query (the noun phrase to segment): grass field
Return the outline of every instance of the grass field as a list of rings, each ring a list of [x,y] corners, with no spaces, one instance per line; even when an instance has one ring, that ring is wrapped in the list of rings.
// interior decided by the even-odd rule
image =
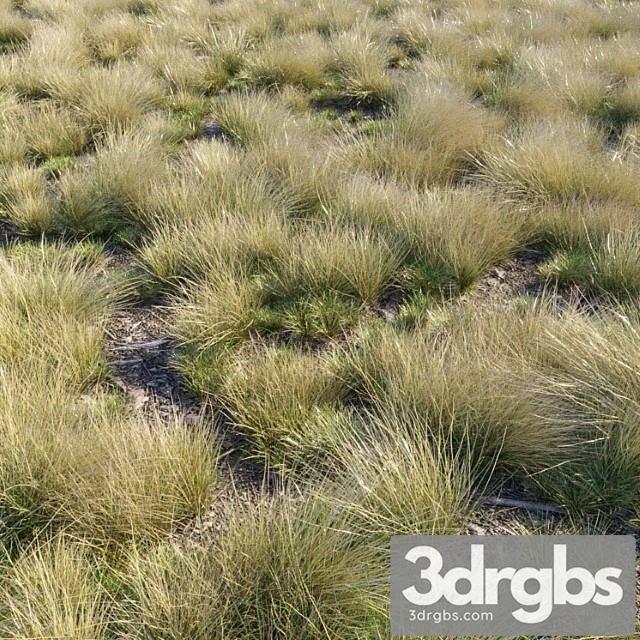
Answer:
[[[395,534],[462,534],[478,530],[518,533],[640,533],[640,4],[612,0],[0,0],[0,639],[369,640],[388,638],[388,542]],[[485,501],[493,496],[555,505],[566,516],[487,508]]]

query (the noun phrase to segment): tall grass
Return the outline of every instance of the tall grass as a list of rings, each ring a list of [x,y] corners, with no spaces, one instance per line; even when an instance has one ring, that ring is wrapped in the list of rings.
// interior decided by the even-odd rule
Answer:
[[[332,53],[332,59],[329,65],[329,70],[336,75],[344,96],[360,104],[378,106],[388,104],[393,99],[394,91],[394,86],[387,72],[387,68],[390,64],[392,59],[392,52],[387,43],[381,37],[376,37],[364,28],[340,33],[333,38],[331,43]]]
[[[4,58],[2,66],[2,84],[28,97],[38,98],[46,96],[54,96],[57,87],[83,71],[90,59],[90,52],[83,42],[81,34],[69,25],[55,25],[44,22],[38,24],[31,34],[26,51],[20,55]]]
[[[311,228],[293,241],[290,246],[292,250],[286,252],[273,269],[274,275],[273,291],[276,295],[286,298],[297,297],[308,291],[316,293],[337,292],[357,298],[366,304],[371,304],[389,289],[404,257],[404,249],[402,245],[370,229],[327,227]]]
[[[84,398],[48,381],[42,372],[17,369],[11,381],[1,380],[3,439],[1,450],[0,504],[3,520],[2,543],[11,549],[28,542],[39,533],[66,530],[105,546],[123,544],[130,540],[154,540],[166,535],[176,526],[201,514],[213,500],[217,483],[215,447],[204,430],[194,431],[178,420],[170,427],[159,417],[144,419],[134,416],[125,417],[122,402],[108,396]]]
[[[405,267],[398,277],[398,284],[408,289],[440,289],[454,291],[464,290],[475,284],[490,267],[506,260],[535,234],[526,216],[507,203],[500,201],[495,193],[466,188],[423,191],[369,178],[360,174],[341,183],[337,198],[333,199],[328,215],[351,225],[366,228],[372,226],[386,237],[393,238],[403,253]]]
[[[632,230],[613,230],[603,238],[585,248],[577,249],[561,249],[546,263],[540,268],[544,276],[560,285],[579,285],[586,293],[607,294],[622,300],[635,299],[640,291],[638,275],[637,232]]]
[[[131,592],[132,604],[124,618],[148,635],[159,625],[177,638],[186,633],[195,638],[216,638],[232,632],[238,638],[267,637],[340,638],[388,637],[388,590],[385,577],[389,536],[398,533],[445,534],[458,532],[463,515],[469,507],[468,470],[434,451],[420,422],[379,422],[361,426],[359,433],[341,431],[333,462],[341,472],[337,479],[315,482],[304,491],[286,484],[271,495],[260,494],[249,506],[234,499],[224,512],[226,525],[218,536],[193,548],[163,547],[149,554],[133,553],[124,578]]]
[[[55,637],[78,638],[107,638],[108,620],[108,600],[106,592],[97,577],[99,568],[84,546],[63,537],[49,541],[27,552],[10,567],[0,589],[2,593],[3,611],[0,617],[0,632],[6,639]]]
[[[9,638],[380,639],[389,637],[388,546],[392,534],[461,534],[488,491],[499,491],[506,477],[533,499],[554,502],[568,510],[567,532],[582,533],[584,522],[636,521],[640,517],[638,183],[640,151],[640,13],[635,3],[460,0],[227,0],[0,0],[0,636]],[[128,397],[132,385],[146,390],[143,409]],[[223,468],[222,440],[233,452]],[[156,305],[165,321],[147,319]],[[512,532],[535,533],[532,527],[513,525]]]
[[[275,38],[266,42],[252,59],[248,60],[247,69],[248,80],[257,86],[270,87],[279,87],[285,85],[292,85],[309,90],[320,89],[328,83],[326,69],[331,59],[330,50],[326,43],[319,35],[311,33],[287,38]]]
[[[409,287],[421,288],[422,277],[427,276],[423,286],[429,290],[430,274],[436,274],[434,284],[439,285],[437,272],[442,274],[441,286],[463,291],[474,285],[491,266],[501,263],[514,254],[527,238],[523,215],[514,209],[496,200],[494,194],[462,189],[441,193],[435,192],[413,201],[406,209],[394,212],[392,228],[409,247],[414,266],[409,269]]]
[[[556,123],[538,122],[531,124],[512,140],[507,140],[502,150],[487,154],[483,161],[485,178],[493,185],[510,196],[532,204],[570,204],[576,201],[598,202],[617,201],[628,206],[637,206],[637,195],[635,187],[635,167],[624,167],[607,159],[602,149],[602,134],[587,123]]]
[[[457,454],[451,451],[451,441],[435,432],[438,428],[421,414],[406,407],[383,407],[378,415],[370,414],[347,429],[339,428],[332,434],[334,444],[330,457],[338,472],[337,479],[328,481],[333,490],[327,493],[331,500],[337,500],[353,520],[355,529],[366,534],[367,544],[379,545],[380,550],[384,549],[392,535],[444,535],[455,534],[460,530],[466,514],[473,507],[472,488],[482,482],[482,477],[473,477],[473,472],[466,458],[464,445]]]
[[[584,512],[613,511],[621,507],[635,511],[636,452],[631,435],[635,418],[634,382],[635,350],[630,346],[637,331],[636,311],[601,312],[591,317],[579,310],[568,308],[560,318],[549,304],[518,301],[506,308],[490,307],[477,312],[446,314],[433,309],[416,332],[401,334],[392,329],[376,330],[366,342],[357,345],[348,358],[346,372],[352,388],[377,412],[386,417],[389,411],[415,411],[428,423],[435,436],[449,438],[456,451],[472,460],[476,470],[496,467],[526,474],[541,490],[571,508]]]
[[[269,211],[257,211],[249,217],[245,217],[222,210],[215,218],[208,211],[201,217],[182,224],[159,224],[150,241],[142,248],[141,253],[145,265],[162,284],[169,287],[174,286],[183,278],[197,279],[219,270],[224,270],[230,267],[252,273],[258,273],[284,254],[290,235],[281,216]]]
[[[279,102],[261,93],[234,93],[218,99],[214,107],[213,113],[222,129],[230,138],[235,143],[246,146],[269,142],[275,134],[281,132],[286,124],[291,122],[291,116]]]
[[[187,633],[194,638],[221,638],[230,633],[239,638],[271,637],[278,638],[296,637],[310,639],[332,636],[356,638],[368,632],[380,638],[376,630],[384,621],[384,602],[375,592],[381,590],[373,580],[381,578],[376,550],[359,543],[360,537],[349,531],[342,511],[318,500],[288,491],[276,496],[259,498],[254,505],[236,504],[224,514],[229,526],[220,538],[192,551],[166,548],[142,559],[135,558],[131,579],[136,606],[130,609],[131,623],[149,638],[159,625],[177,638]]]
[[[115,62],[133,57],[142,41],[143,31],[138,21],[131,15],[124,13],[113,13],[108,15],[91,25],[87,38],[94,56],[101,62]]]
[[[502,323],[496,324],[496,313],[462,315],[458,321],[450,320],[442,326],[437,313],[429,315],[427,326],[414,333],[402,334],[390,329],[374,331],[361,348],[354,351],[349,367],[364,401],[385,415],[390,410],[402,415],[409,410],[417,413],[438,437],[450,438],[454,446],[465,449],[478,470],[489,470],[496,462],[504,469],[536,472],[546,468],[561,457],[563,447],[571,438],[571,422],[564,420],[560,405],[541,400],[538,386],[543,384],[534,368],[530,368],[517,357],[510,357],[508,343],[496,351],[496,343],[482,333],[506,332]],[[512,327],[522,324],[516,308],[501,314],[509,318]],[[462,325],[466,330],[473,321],[479,331],[473,343],[463,332]],[[515,336],[525,336],[526,326],[519,329]],[[523,379],[530,380],[525,393],[522,387]],[[459,331],[460,339],[453,338]]]
[[[602,511],[611,513],[620,508],[628,509],[637,514],[638,450],[634,434],[637,415],[635,396],[636,381],[634,372],[637,365],[635,343],[638,327],[635,306],[628,309],[622,308],[613,314],[605,312],[592,317],[574,314],[564,322],[556,322],[550,327],[543,344],[546,356],[557,371],[553,392],[567,402],[578,415],[576,440],[571,450],[570,462],[538,480],[546,494],[584,512]]]
[[[155,76],[166,85],[171,92],[190,91],[195,93],[208,94],[223,87],[226,79],[219,65],[202,56],[198,56],[196,51],[191,47],[186,46],[178,41],[174,42],[169,39],[165,40],[161,39],[158,34],[154,33],[155,37],[143,46],[138,54],[138,58],[144,66]]]
[[[93,259],[81,251],[67,252],[62,247],[17,247],[0,255],[0,267],[4,284],[0,297],[0,356],[5,366],[33,367],[44,375],[48,374],[71,389],[81,389],[83,385],[97,378],[103,371],[101,348],[106,319],[123,292],[113,289],[112,282],[101,273],[104,266],[103,258]]]
[[[122,62],[111,68],[91,66],[82,68],[76,75],[53,79],[49,93],[55,98],[79,111],[95,135],[106,133],[117,133],[121,128],[142,122],[146,114],[159,106],[163,95],[161,87],[141,66],[133,63]]]
[[[278,193],[268,176],[256,173],[254,166],[249,165],[242,153],[222,142],[212,141],[195,141],[179,158],[176,164],[168,168],[168,172],[159,176],[149,176],[149,191],[145,198],[144,207],[139,213],[144,224],[152,229],[168,225],[178,228],[191,225],[206,224],[209,219],[214,220],[223,217],[225,212],[231,216],[245,217],[249,219],[260,219],[263,215],[268,216],[270,212],[288,211],[291,205],[286,194]]]
[[[62,223],[73,231],[84,234],[103,233],[120,229],[128,225],[135,226],[139,220],[138,216],[144,205],[152,180],[159,178],[163,171],[163,152],[157,141],[139,130],[125,133],[108,135],[100,145],[90,163],[65,174],[60,182]]]
[[[114,291],[113,282],[103,275],[104,259],[87,254],[44,248],[40,250],[15,251],[1,258],[4,286],[0,299],[0,406],[2,430],[0,500],[3,521],[2,542],[10,545],[27,540],[39,530],[67,527],[80,534],[106,544],[133,537],[157,536],[170,530],[178,520],[195,516],[208,504],[216,481],[215,468],[216,448],[203,431],[188,430],[178,417],[171,429],[157,416],[149,419],[124,414],[121,399],[98,391],[95,385],[106,373],[102,350],[106,320],[121,292]]]
[[[338,408],[338,402],[345,393],[345,388],[327,362],[312,355],[290,349],[272,348],[257,354],[247,364],[242,353],[232,367],[221,391],[223,402],[232,422],[240,429],[249,435],[255,444],[256,453],[275,465],[288,463],[292,465],[323,454],[323,414]]]
[[[421,81],[407,89],[399,99],[397,111],[386,125],[382,133],[366,138],[355,140],[349,150],[350,160],[356,166],[364,168],[380,177],[387,177],[407,182],[418,187],[436,184],[449,184],[462,178],[472,167],[475,157],[490,148],[491,135],[498,127],[495,118],[474,105],[470,104],[469,96],[462,95],[444,86],[434,85]]]
[[[48,194],[44,171],[18,165],[2,171],[4,184],[0,192],[1,214],[3,218],[11,222],[22,232],[36,234],[52,230],[55,225],[55,201],[51,193]]]
[[[246,162],[251,171],[259,175],[270,185],[273,191],[282,195],[292,216],[305,216],[317,214],[325,202],[331,199],[336,188],[337,172],[328,161],[331,149],[322,138],[303,128],[293,130],[277,137],[273,136],[269,141],[254,147],[247,153]]]
[[[24,44],[28,39],[31,34],[31,24],[23,16],[16,12],[10,1],[5,0],[0,6],[0,50],[5,51],[11,51]]]
[[[177,315],[175,325],[175,332],[178,338],[187,344],[195,344],[200,349],[215,347],[224,343],[236,343],[249,338],[257,323],[257,315],[265,297],[265,293],[259,282],[232,272],[210,273],[208,280],[199,280],[186,287],[186,304],[179,299],[176,300]]]

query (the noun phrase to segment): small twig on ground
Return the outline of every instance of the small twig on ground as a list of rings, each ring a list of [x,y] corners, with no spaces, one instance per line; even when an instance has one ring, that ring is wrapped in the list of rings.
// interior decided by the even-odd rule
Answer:
[[[132,358],[115,360],[109,362],[110,365],[115,366],[120,366],[139,363],[143,361],[142,357],[137,356]]]
[[[567,513],[565,509],[556,505],[522,500],[496,497],[490,497],[484,501],[483,506],[516,508],[523,509],[530,511],[543,511],[561,514],[565,514]]]
[[[118,346],[113,350],[124,351],[134,350],[141,349],[152,349],[160,347],[168,343],[170,339],[159,339],[144,343],[134,343]]]

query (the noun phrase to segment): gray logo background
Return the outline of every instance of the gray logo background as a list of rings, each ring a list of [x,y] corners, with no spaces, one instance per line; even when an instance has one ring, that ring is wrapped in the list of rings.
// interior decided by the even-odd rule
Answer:
[[[632,536],[393,536],[391,540],[391,630],[393,635],[528,635],[602,635],[632,636],[635,632],[635,596],[636,554],[635,541]],[[484,568],[531,567],[538,569],[553,568],[553,544],[567,544],[567,570],[580,565],[595,574],[600,569],[611,566],[622,569],[622,575],[614,581],[623,588],[624,593],[621,603],[606,607],[592,602],[581,606],[569,605],[555,605],[549,618],[542,622],[531,624],[520,622],[513,617],[512,612],[523,607],[511,595],[510,582],[504,581],[499,584],[499,605],[470,605],[458,606],[451,604],[443,597],[436,604],[425,606],[412,604],[403,596],[402,591],[412,586],[422,593],[430,590],[429,582],[420,579],[420,570],[429,568],[429,560],[424,558],[412,563],[404,558],[408,551],[417,546],[424,545],[433,547],[439,551],[444,561],[440,576],[455,567],[470,568],[472,544],[484,544]],[[416,612],[422,610],[434,612],[492,612],[494,620],[464,621],[443,621],[438,624],[433,621],[410,620],[410,610]],[[568,585],[569,591],[576,593],[580,584],[572,581]],[[465,581],[458,586],[461,592],[468,590],[469,584]],[[536,609],[525,606],[526,611]]]

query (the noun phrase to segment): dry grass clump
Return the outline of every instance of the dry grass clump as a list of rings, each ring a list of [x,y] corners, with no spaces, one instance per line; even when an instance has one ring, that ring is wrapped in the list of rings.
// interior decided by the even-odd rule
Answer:
[[[383,637],[385,624],[385,598],[379,594],[384,590],[380,583],[384,574],[376,548],[366,543],[349,525],[349,520],[337,505],[304,496],[297,500],[294,493],[275,497],[245,511],[241,507],[231,514],[229,534],[222,540],[218,550],[222,571],[221,585],[229,585],[222,592],[229,605],[225,616],[228,629],[233,629],[238,638],[265,637],[297,637],[311,640],[324,637],[358,638],[365,634],[371,637]],[[256,562],[250,561],[247,548],[251,549]]]
[[[194,279],[204,277],[213,272],[226,269],[231,265],[248,273],[258,273],[283,254],[290,236],[280,215],[267,211],[256,211],[254,215],[246,217],[222,211],[215,217],[204,215],[181,225],[159,225],[151,239],[141,250],[141,256],[151,273],[163,283],[169,286],[175,285],[183,278]]]
[[[214,539],[186,549],[165,545],[148,554],[133,553],[123,578],[133,595],[123,617],[133,625],[150,630],[160,626],[178,636],[185,633],[194,638],[218,638],[231,631],[238,638],[268,637],[337,638],[384,637],[388,636],[388,596],[384,578],[388,561],[388,538],[391,533],[442,535],[459,531],[463,515],[468,509],[468,470],[429,447],[424,426],[418,422],[382,422],[362,425],[360,434],[343,430],[334,462],[342,471],[337,479],[313,484],[304,491],[288,486],[267,497],[261,494],[248,506],[232,501],[224,513],[228,526]]]
[[[622,162],[629,162],[635,164],[640,157],[640,124],[631,123],[626,126],[621,133],[617,152],[615,157]]]
[[[209,273],[207,278],[195,282],[186,288],[186,301],[176,300],[177,315],[174,328],[175,334],[184,344],[193,344],[200,350],[217,347],[225,344],[236,344],[249,338],[257,323],[258,313],[265,298],[265,293],[259,282],[246,276],[228,270]]]
[[[4,94],[2,101],[0,117],[3,125],[2,143],[5,155],[4,162],[18,162],[26,158],[38,161],[43,161],[49,158],[75,155],[81,152],[87,142],[87,132],[73,112],[64,108],[52,101],[41,100],[32,105],[20,102],[14,94]]]
[[[420,82],[405,91],[399,100],[397,111],[390,119],[381,133],[365,138],[354,140],[348,151],[352,164],[365,169],[377,176],[403,181],[417,187],[436,184],[449,184],[461,179],[473,166],[475,157],[485,152],[491,144],[491,135],[496,129],[496,120],[485,111],[469,103],[469,98],[443,86],[433,86]]]
[[[528,72],[519,69],[506,76],[506,81],[496,82],[482,97],[483,103],[487,106],[498,110],[515,122],[525,122],[530,120],[555,119],[561,115],[565,107],[560,96],[547,85],[543,80]]]
[[[103,276],[104,262],[102,258],[85,252],[81,245],[74,251],[65,251],[60,247],[27,247],[18,246],[0,256],[0,267],[4,284],[0,296],[0,359],[7,366],[28,363],[49,374],[72,389],[77,389],[98,377],[103,371],[101,349],[105,320],[114,303],[122,293],[113,289],[111,280]]]
[[[194,39],[192,43],[196,50],[209,57],[212,65],[217,65],[221,76],[226,78],[229,83],[239,74],[245,64],[250,43],[250,39],[243,27],[232,28],[216,27],[211,24],[205,33]]]
[[[640,88],[640,78],[636,77],[626,81],[620,86],[612,90],[605,92],[603,100],[603,106],[599,115],[602,120],[611,127],[615,134],[622,132],[627,125],[637,123],[640,119],[640,102],[638,98],[638,91]]]
[[[148,112],[160,106],[163,93],[161,88],[140,65],[123,62],[110,67],[88,67],[79,71],[76,75],[58,79],[52,84],[51,93],[54,97],[80,112],[95,134],[114,133],[125,127],[141,123]]]
[[[208,546],[200,545],[183,548],[176,544],[164,543],[148,550],[135,547],[128,551],[126,560],[116,574],[117,578],[126,590],[127,596],[116,604],[116,627],[123,638],[144,637],[153,637],[159,628],[169,638],[189,637],[195,640],[223,640],[225,629],[225,602],[220,596],[219,580],[220,572],[216,554]]]
[[[556,371],[553,393],[562,398],[577,415],[577,435],[575,444],[570,451],[570,462],[544,477],[538,479],[546,494],[577,509],[588,512],[612,512],[621,508],[638,513],[639,452],[637,438],[637,420],[636,385],[638,315],[633,305],[626,309],[619,309],[613,313],[603,312],[592,317],[582,314],[574,313],[564,320],[550,324],[542,343],[544,354]]]
[[[316,215],[320,213],[324,204],[332,199],[339,177],[339,171],[331,162],[330,154],[332,147],[303,122],[261,144],[257,144],[250,149],[244,159],[249,172],[259,176],[269,184],[274,193],[280,194],[291,217]]]
[[[338,197],[334,201],[330,215],[349,224],[366,227],[371,226],[390,238],[394,238],[404,251],[406,265],[398,283],[409,290],[442,290],[450,292],[464,290],[473,285],[492,266],[504,261],[520,248],[530,233],[526,218],[512,207],[497,200],[496,194],[468,188],[445,190],[420,191],[373,179],[365,175],[359,174],[342,184]]]
[[[394,86],[387,72],[387,68],[391,62],[393,53],[387,43],[369,33],[364,29],[359,29],[337,34],[331,41],[332,59],[329,65],[329,69],[338,79],[341,95],[359,104],[370,105],[383,105],[391,102],[394,95]]]
[[[364,307],[352,298],[333,292],[318,295],[310,294],[288,301],[281,302],[264,311],[261,322],[263,330],[274,332],[279,332],[284,335],[315,343],[328,341],[342,338],[355,328],[358,324],[364,311]]]
[[[460,469],[447,480],[442,459],[436,464],[431,451],[387,432],[387,437],[372,429],[379,439],[375,453],[358,438],[348,439],[345,453],[351,453],[348,476],[341,482],[322,484],[303,494],[288,488],[271,497],[257,497],[255,503],[245,507],[233,502],[224,513],[229,525],[218,538],[188,549],[165,545],[147,554],[133,553],[122,577],[131,594],[119,618],[129,624],[151,630],[160,626],[176,636],[188,633],[193,638],[222,637],[231,630],[237,638],[264,637],[288,637],[295,630],[296,636],[313,639],[336,633],[342,638],[383,637],[388,628],[384,582],[387,532],[425,532],[440,534],[457,530],[456,507],[461,514],[466,508],[464,473]],[[413,467],[406,455],[409,450],[420,452]],[[390,460],[390,475],[379,473],[384,460]]]
[[[624,205],[635,207],[638,203],[634,166],[622,166],[609,160],[603,150],[601,133],[587,124],[556,122],[534,122],[511,140],[507,140],[502,150],[486,154],[482,162],[484,178],[497,189],[527,205],[553,204],[570,205],[575,202],[598,202],[617,201]]]
[[[385,627],[384,603],[377,580],[383,579],[377,550],[361,543],[358,535],[350,532],[341,511],[310,496],[301,496],[293,489],[271,497],[258,497],[255,504],[245,505],[234,502],[224,513],[229,526],[218,540],[209,541],[192,549],[165,546],[142,557],[133,557],[126,579],[133,592],[132,602],[126,613],[131,628],[150,634],[159,626],[178,638],[186,635],[196,640],[222,638],[231,633],[238,638],[274,637],[279,638],[295,637],[313,640],[329,636],[354,639],[370,632],[375,637],[383,637],[375,630]]]
[[[212,436],[207,430],[190,428],[177,416],[167,425],[159,415],[148,420],[122,419],[89,425],[76,439],[69,453],[73,467],[64,484],[63,509],[67,519],[86,536],[111,544],[134,539],[157,538],[167,534],[177,525],[202,514],[211,503],[218,483],[216,467],[218,454]],[[92,450],[92,459],[88,464],[83,451]]]
[[[15,225],[21,232],[29,234],[36,234],[50,231],[54,228],[56,220],[56,207],[52,195],[48,193],[44,171],[20,165],[3,169],[2,174],[3,185],[0,189],[0,216]]]
[[[38,98],[55,95],[57,86],[68,81],[84,69],[91,59],[90,52],[83,41],[81,33],[70,26],[40,23],[34,28],[26,49],[3,59],[0,68],[0,84],[28,97]]]
[[[614,313],[604,311],[591,316],[570,307],[560,317],[551,304],[517,301],[507,307],[501,306],[444,314],[433,308],[422,315],[422,323],[414,332],[400,333],[393,329],[377,330],[351,351],[347,367],[351,386],[384,418],[390,412],[414,412],[428,423],[433,436],[453,445],[459,454],[471,460],[475,471],[492,470],[494,465],[527,474],[544,495],[580,512],[612,512],[622,507],[637,512],[638,451],[633,436],[636,420],[635,385],[637,317],[634,307]]]
[[[438,34],[446,29],[445,25],[437,24],[433,15],[426,15],[420,6],[405,6],[399,8],[392,17],[389,36],[392,43],[402,48],[409,57],[416,58],[426,53],[432,45]]]
[[[323,433],[328,425],[321,420],[324,415],[335,410],[346,388],[323,359],[291,349],[281,348],[270,348],[254,354],[250,361],[246,361],[247,354],[241,353],[232,365],[221,391],[222,402],[233,424],[250,436],[258,455],[275,465],[299,463],[307,458],[323,455],[323,442],[330,434]]]
[[[351,357],[349,365],[356,389],[362,388],[363,398],[384,415],[390,410],[401,416],[412,411],[428,424],[434,436],[454,445],[460,455],[469,456],[476,471],[490,472],[496,462],[502,468],[537,473],[558,461],[571,435],[571,422],[564,423],[558,405],[544,403],[540,398],[537,385],[541,383],[534,369],[510,353],[501,335],[508,333],[505,318],[520,331],[515,336],[530,339],[530,330],[519,317],[517,306],[497,313],[460,313],[460,319],[439,317],[437,313],[428,313],[427,325],[414,333],[399,333],[393,329],[375,330]],[[543,321],[531,316],[527,320],[540,326]],[[474,337],[465,335],[473,321]],[[509,337],[522,350],[517,338]],[[528,380],[527,390],[523,390],[523,380]]]
[[[298,34],[315,31],[323,35],[347,30],[355,26],[359,19],[364,18],[365,14],[364,8],[355,2],[346,5],[335,0],[320,3],[314,0],[294,7],[283,0],[270,0],[266,2],[260,0],[244,3],[227,3],[214,7],[212,11],[212,20],[229,28],[243,28],[251,39],[260,42],[280,33]]]
[[[516,67],[525,39],[517,30],[522,17],[507,14],[495,19],[490,7],[479,11],[465,10],[454,16],[438,15],[425,16],[424,9],[417,7],[398,12],[391,33],[393,39],[409,57],[410,64],[434,79],[451,83],[477,98],[485,98],[493,93],[497,87],[507,81]]]
[[[20,124],[23,128],[28,151],[35,159],[45,159],[55,156],[67,156],[80,154],[87,142],[87,134],[86,130],[71,111],[57,107],[54,103],[42,101],[26,110]]]
[[[18,117],[19,109],[15,96],[3,93],[0,97],[0,164],[4,165],[8,165],[12,163],[20,163],[25,160],[27,151],[26,142],[23,135],[17,130],[15,125]]]
[[[293,215],[315,213],[332,191],[336,173],[329,168],[327,158],[329,147],[312,121],[308,118],[296,120],[280,100],[272,99],[263,94],[242,94],[234,93],[223,97],[214,104],[213,115],[229,141],[233,143],[236,149],[215,140],[199,142],[193,145],[183,157],[179,178],[180,184],[165,190],[167,200],[174,200],[174,190],[185,194],[201,191],[198,197],[204,207],[227,208],[246,214],[260,208],[285,210]],[[168,209],[160,202],[163,198],[159,195],[159,208]],[[182,216],[188,219],[189,213],[185,211]],[[182,213],[185,206],[178,205]]]
[[[638,25],[637,18],[634,26],[632,17],[619,9],[606,4],[602,6],[592,6],[582,3],[561,3],[554,12],[559,19],[566,23],[568,28],[576,36],[589,36],[604,39],[612,38],[633,26],[637,29]]]
[[[261,45],[247,63],[247,74],[250,82],[256,86],[277,87],[284,85],[291,85],[310,90],[319,89],[327,84],[326,69],[331,59],[331,53],[328,45],[319,35],[312,33],[305,33],[295,37],[277,38],[270,39]]]
[[[61,198],[60,222],[75,232],[82,234],[100,234],[121,229],[129,225],[134,226],[139,221],[138,212],[143,208],[152,179],[159,179],[164,169],[164,154],[159,144],[143,132],[130,131],[126,133],[108,135],[100,145],[90,163],[65,174],[60,181]]]
[[[110,13],[92,25],[86,37],[89,45],[96,59],[104,63],[113,63],[133,57],[142,41],[144,32],[139,21],[129,14],[125,13]]]
[[[634,62],[638,56],[628,36],[611,40],[600,40],[581,36],[571,40],[564,38],[545,45],[522,49],[516,61],[514,69],[522,80],[523,88],[528,87],[530,92],[537,88],[547,96],[549,101],[561,106],[563,111],[571,111],[578,115],[586,115],[595,122],[603,125],[615,134],[619,134],[626,124],[638,120],[638,106],[633,86],[637,73],[637,66]],[[507,92],[512,81],[503,83]]]
[[[169,92],[191,92],[208,95],[224,86],[227,81],[227,77],[220,62],[198,54],[196,49],[183,43],[169,39],[161,39],[152,31],[145,44],[141,48],[138,55],[138,60],[150,73],[158,78],[167,88]]]
[[[610,76],[617,81],[629,80],[637,77],[639,72],[640,52],[637,47],[636,35],[632,32],[630,33],[622,34],[615,38],[598,44],[598,55],[591,58],[596,68],[600,71]]]
[[[418,191],[390,180],[378,179],[364,171],[358,171],[351,175],[343,175],[334,198],[326,204],[326,217],[341,224],[345,223],[356,226],[369,227],[383,231],[389,229],[396,217],[416,205],[421,195]]]
[[[86,398],[47,381],[42,372],[32,369],[1,383],[3,429],[3,443],[1,449],[0,504],[4,525],[1,535],[3,544],[14,549],[29,542],[38,532],[65,529],[105,546],[117,545],[132,540],[153,540],[168,534],[178,523],[187,521],[200,514],[211,503],[217,482],[216,451],[206,431],[189,428],[179,420],[168,426],[159,416],[149,419],[123,415],[123,405],[114,398],[96,396]]]
[[[624,230],[612,230],[605,236],[587,247],[575,249],[561,249],[546,263],[541,268],[542,274],[548,279],[562,286],[577,284],[585,291],[599,293],[605,292],[621,299],[636,298],[640,292],[640,269],[638,265],[638,229],[626,229]]]
[[[446,278],[451,278],[451,285],[458,290],[463,291],[475,284],[490,267],[504,261],[516,252],[527,239],[522,215],[516,210],[496,201],[495,194],[478,192],[470,189],[462,189],[443,193],[435,192],[413,201],[406,209],[394,212],[393,229],[410,249],[410,255],[415,266],[409,271],[408,278],[415,288],[421,289],[422,275],[428,277],[423,286],[428,290],[430,275],[439,272]]]
[[[512,25],[498,26],[486,32],[466,35],[461,30],[460,25],[448,25],[443,27],[441,33],[434,34],[431,38],[430,55],[425,57],[418,67],[430,76],[434,76],[442,81],[452,82],[476,97],[485,98],[506,81],[516,68],[521,48],[521,42],[514,38]]]
[[[9,0],[4,0],[0,5],[0,51],[11,51],[23,45],[28,39],[31,33],[31,24],[24,17],[14,10],[13,3]]]
[[[274,266],[274,294],[286,298],[294,298],[309,292],[316,294],[334,292],[352,296],[366,304],[374,303],[391,285],[404,257],[404,248],[399,244],[370,229],[356,228],[324,227],[320,226],[309,230],[291,242],[290,249]]]
[[[547,205],[529,219],[531,233],[542,240],[548,247],[572,250],[587,251],[602,244],[610,234],[633,233],[636,222],[635,209],[617,201],[607,201],[603,202],[577,202],[564,205]]]
[[[105,373],[102,351],[106,320],[121,292],[104,273],[104,258],[92,250],[79,247],[74,252],[46,246],[39,250],[17,247],[0,260],[4,286],[0,295],[0,406],[2,430],[0,453],[0,508],[4,525],[1,534],[4,545],[30,540],[37,530],[66,527],[106,545],[132,537],[152,537],[169,531],[176,521],[198,514],[209,501],[215,482],[215,448],[203,431],[188,429],[178,418],[170,429],[158,416],[148,419],[122,414],[122,403],[114,397],[94,392],[95,385]]]
[[[3,613],[0,617],[0,632],[3,638],[12,639],[27,638],[107,638],[109,601],[106,591],[98,580],[99,566],[91,556],[88,546],[62,537],[43,543],[26,553],[10,566],[0,589],[2,593]]]
[[[227,136],[235,143],[242,146],[251,146],[268,143],[288,126],[293,124],[292,117],[280,102],[264,93],[241,93],[235,92],[222,97],[214,105],[213,114],[217,122]]]
[[[98,20],[111,13],[129,12],[133,15],[140,16],[151,14],[160,7],[158,0],[80,0],[71,4],[66,0],[18,0],[23,11],[33,17],[48,21],[58,22],[89,20]]]
[[[208,219],[214,220],[226,211],[251,219],[273,210],[287,210],[288,204],[282,194],[274,193],[272,184],[262,176],[256,174],[254,167],[249,167],[244,154],[225,143],[215,140],[203,140],[192,143],[186,152],[180,156],[179,160],[161,180],[151,180],[149,193],[145,201],[145,224],[152,228],[168,224],[177,228]]]
[[[456,534],[462,525],[465,515],[471,507],[471,486],[480,478],[474,478],[463,451],[457,456],[450,451],[450,441],[438,439],[432,424],[421,414],[410,409],[391,407],[381,409],[380,415],[371,414],[346,428],[339,428],[332,434],[333,444],[330,455],[332,462],[339,471],[337,480],[328,481],[335,491],[328,491],[329,496],[338,502],[353,519],[355,529],[366,534],[367,544],[379,544],[382,550],[392,535]]]

